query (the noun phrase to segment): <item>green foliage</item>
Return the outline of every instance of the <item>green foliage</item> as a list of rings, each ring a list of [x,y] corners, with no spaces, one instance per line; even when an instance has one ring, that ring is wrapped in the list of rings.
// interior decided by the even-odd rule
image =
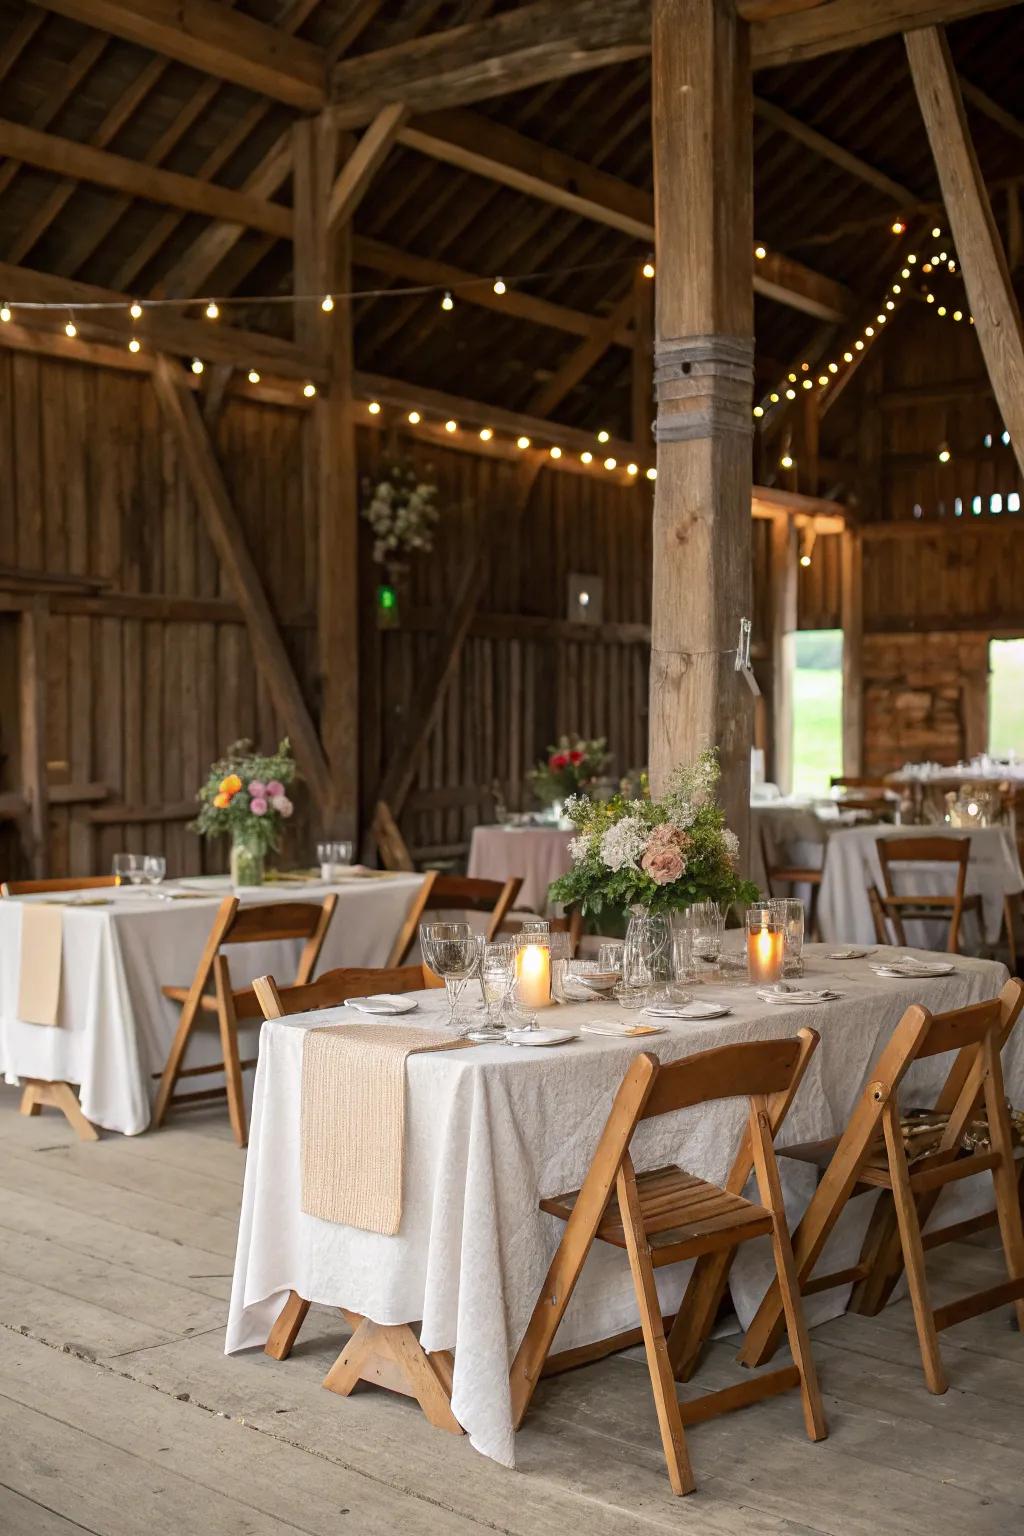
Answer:
[[[680,910],[701,901],[716,901],[723,905],[756,900],[756,886],[739,878],[735,866],[737,844],[713,795],[720,774],[715,753],[708,750],[691,767],[677,771],[666,795],[660,800],[627,798],[620,794],[601,804],[573,795],[564,809],[578,832],[572,843],[573,868],[550,887],[551,900],[580,907],[584,915],[599,915],[605,907],[619,913],[637,905],[655,914]]]
[[[288,792],[298,774],[289,742],[286,738],[272,755],[255,753],[249,740],[241,740],[231,745],[223,757],[212,765],[206,781],[198,790],[199,812],[190,828],[204,836],[227,836],[265,854],[277,847],[283,822],[293,814],[293,806]]]

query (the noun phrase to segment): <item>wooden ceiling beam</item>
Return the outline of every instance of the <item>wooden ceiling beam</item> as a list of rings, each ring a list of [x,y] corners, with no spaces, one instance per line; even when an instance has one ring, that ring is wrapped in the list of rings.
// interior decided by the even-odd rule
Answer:
[[[908,207],[918,201],[917,194],[879,169],[770,101],[755,95],[754,100],[755,117],[784,133],[825,159],[840,167],[854,177],[874,187],[901,207]]]
[[[407,109],[400,102],[383,107],[364,132],[352,153],[345,162],[331,190],[327,213],[327,227],[332,230],[351,219],[377,172],[389,153],[408,115]]]
[[[822,320],[839,323],[849,319],[854,312],[854,296],[844,285],[779,252],[766,250],[764,257],[754,256],[753,284],[754,292]],[[757,246],[754,251],[765,250],[764,246]]]
[[[1019,140],[1024,140],[1024,122],[1010,112],[973,84],[960,77],[960,89],[964,100],[988,117],[1006,132]]]
[[[0,119],[0,153],[45,170],[108,187],[117,192],[256,228],[286,239],[291,237],[291,210],[258,198],[177,173],[150,167],[129,158]]]
[[[316,47],[243,14],[233,13],[215,0],[41,0],[47,9],[89,26],[99,28],[207,73],[306,111],[317,111],[324,103],[325,54]]]
[[[530,401],[528,411],[542,418],[548,416],[582,380],[613,342],[621,327],[630,323],[635,317],[636,302],[632,282],[626,294],[615,306],[610,314],[595,327],[591,334],[576,346],[552,376],[543,384]]]
[[[125,343],[133,335],[138,335],[145,349],[154,349],[180,356],[198,356],[206,362],[230,362],[243,369],[252,367],[284,377],[325,382],[327,371],[290,341],[224,323],[185,319],[172,311],[150,310],[135,322],[128,313],[129,296],[115,291],[0,261],[0,292],[14,311],[15,320],[26,322],[33,318],[33,311],[17,312],[18,300],[59,303],[70,309],[91,302],[113,303],[115,308],[91,311],[76,310],[76,323],[84,341]]]

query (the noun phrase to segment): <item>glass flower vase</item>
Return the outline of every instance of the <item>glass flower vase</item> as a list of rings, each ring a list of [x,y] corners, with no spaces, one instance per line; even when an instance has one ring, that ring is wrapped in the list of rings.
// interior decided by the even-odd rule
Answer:
[[[234,887],[247,887],[258,886],[263,882],[265,855],[263,847],[256,839],[236,834],[232,841],[230,856],[230,874],[231,882]]]

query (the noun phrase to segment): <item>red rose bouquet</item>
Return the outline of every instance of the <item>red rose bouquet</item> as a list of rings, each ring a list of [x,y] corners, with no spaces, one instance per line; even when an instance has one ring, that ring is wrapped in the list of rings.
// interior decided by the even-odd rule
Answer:
[[[546,757],[531,770],[528,777],[534,795],[544,805],[563,802],[572,794],[585,793],[605,770],[610,760],[605,739],[584,740],[574,737],[562,736],[556,744],[549,746]]]

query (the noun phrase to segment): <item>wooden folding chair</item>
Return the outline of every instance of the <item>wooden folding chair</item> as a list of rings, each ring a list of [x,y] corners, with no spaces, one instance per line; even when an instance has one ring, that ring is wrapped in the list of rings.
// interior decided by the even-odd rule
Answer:
[[[885,836],[877,840],[877,850],[882,879],[882,891],[878,893],[883,912],[891,924],[899,946],[908,944],[904,924],[908,921],[931,921],[949,917],[947,952],[958,953],[961,920],[965,912],[972,912],[982,925],[981,895],[965,895],[965,886],[970,854],[970,838]],[[936,894],[896,894],[893,865],[936,864],[947,864],[956,871],[954,893]]]
[[[825,1171],[793,1239],[798,1279],[803,1295],[864,1281],[875,1303],[887,1283],[886,1296],[905,1265],[926,1383],[933,1393],[943,1393],[947,1385],[936,1335],[945,1328],[1012,1301],[1019,1321],[1024,1326],[1024,1245],[1010,1128],[1001,1072],[1000,1050],[1022,1007],[1024,984],[1014,977],[996,999],[935,1016],[919,1004],[909,1007],[881,1056],[843,1134],[826,1142],[779,1149],[780,1155],[814,1163]],[[925,1277],[923,1223],[946,1184],[986,1172],[991,1173],[1008,1280],[933,1310]],[[950,1116],[936,1150],[909,1164],[904,1146],[896,1094],[912,1062],[952,1051],[958,1054],[936,1106]],[[812,1278],[815,1265],[848,1199],[879,1188],[891,1197],[900,1256],[895,1275],[885,1222],[872,1223],[857,1266]],[[779,1289],[773,1281],[749,1329],[739,1357],[746,1365],[760,1365],[771,1356],[780,1340],[783,1316]],[[959,1144],[982,1099],[989,1124],[990,1150],[963,1154]]]
[[[775,1114],[818,1037],[809,1030],[800,1038],[724,1046],[664,1066],[646,1052],[636,1056],[624,1075],[585,1181],[578,1191],[541,1201],[541,1207],[567,1224],[514,1361],[510,1379],[514,1425],[521,1424],[588,1253],[595,1239],[626,1249],[640,1313],[643,1337],[671,1486],[677,1495],[695,1488],[683,1427],[800,1385],[807,1434],[816,1441],[827,1434],[806,1328],[803,1320],[772,1137],[773,1095]],[[795,1364],[680,1406],[655,1281],[655,1268],[682,1260],[734,1250],[741,1242],[770,1234]],[[743,1148],[726,1187],[718,1187],[675,1166],[636,1175],[629,1149],[641,1120],[729,1097],[748,1097],[748,1139],[762,1205],[749,1202],[735,1189]]]
[[[462,1431],[450,1408],[453,1363],[450,1352],[425,1353],[411,1324],[380,1326],[359,1314],[341,1308],[354,1333],[323,1381],[326,1388],[347,1397],[360,1379],[416,1398],[430,1423],[457,1434]],[[443,981],[423,965],[381,969],[340,968],[326,973],[313,983],[278,989],[273,977],[257,978],[253,988],[266,1020],[336,1006],[351,998],[374,992],[405,992],[443,986]],[[265,1352],[276,1360],[288,1358],[309,1309],[310,1302],[291,1290],[265,1344]]]
[[[760,829],[761,848],[768,896],[773,897],[784,893],[779,891],[778,886],[786,886],[793,895],[798,885],[807,885],[810,889],[807,916],[808,937],[817,937],[817,903],[823,876],[823,868],[805,867],[775,863],[774,850],[766,828],[762,825]],[[823,844],[823,858],[826,849]]]
[[[338,901],[333,893],[321,903],[290,901],[241,905],[234,895],[222,901],[190,987],[162,986],[163,995],[182,1006],[181,1017],[160,1080],[152,1118],[153,1128],[161,1126],[169,1108],[209,1101],[226,1095],[233,1132],[239,1146],[246,1146],[248,1132],[241,1072],[256,1065],[256,1059],[239,1060],[238,1023],[261,1015],[253,989],[235,989],[223,947],[244,943],[261,943],[292,939],[305,941],[295,977],[299,984],[310,981]],[[183,1061],[192,1031],[216,1020],[224,1059],[214,1064],[185,1067]],[[178,1079],[224,1072],[226,1087],[175,1095]]]
[[[35,879],[0,883],[0,897],[14,897],[32,894],[59,893],[87,889],[113,887],[118,885],[118,878],[113,875]]]
[[[99,1133],[83,1113],[74,1087],[68,1081],[25,1078],[18,1112],[30,1117],[39,1115],[45,1106],[57,1108],[62,1112],[80,1139],[86,1141],[99,1141]],[[116,886],[118,882],[115,875],[77,876],[0,882],[0,899],[35,894],[56,894],[81,890]]]
[[[513,877],[503,882],[440,874],[433,870],[427,875],[402,924],[387,961],[388,966],[399,966],[405,963],[416,941],[419,925],[428,911],[488,913],[489,917],[485,932],[488,941],[494,940],[518,894],[522,884],[521,878]]]

